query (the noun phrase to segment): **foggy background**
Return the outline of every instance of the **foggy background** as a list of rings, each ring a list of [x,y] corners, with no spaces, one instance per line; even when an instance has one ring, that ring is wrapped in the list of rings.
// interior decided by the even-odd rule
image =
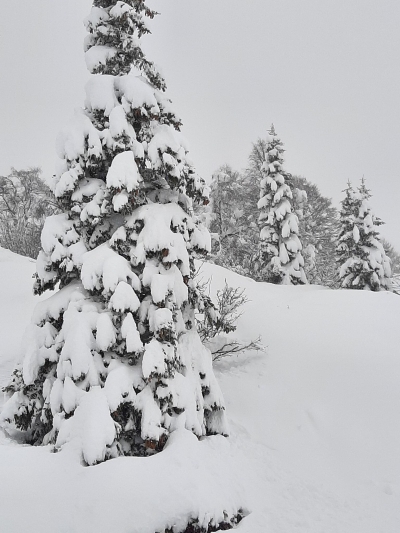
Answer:
[[[272,121],[286,148],[286,170],[303,176],[319,186],[322,194],[332,198],[337,208],[348,179],[357,187],[363,174],[372,193],[372,208],[387,223],[380,228],[382,234],[400,251],[400,3],[396,0],[168,0],[148,0],[147,4],[162,14],[150,23],[153,33],[142,40],[149,59],[159,64],[167,82],[168,93],[184,123],[183,131],[191,148],[191,157],[200,174],[207,180],[220,165],[227,163],[239,170],[246,166],[252,142],[265,135]],[[90,12],[91,0],[21,0],[3,4],[0,22],[0,174],[7,174],[12,166],[20,169],[40,165],[47,176],[55,172],[55,136],[84,99],[84,85],[89,76],[85,66],[82,43],[86,33],[81,20]]]

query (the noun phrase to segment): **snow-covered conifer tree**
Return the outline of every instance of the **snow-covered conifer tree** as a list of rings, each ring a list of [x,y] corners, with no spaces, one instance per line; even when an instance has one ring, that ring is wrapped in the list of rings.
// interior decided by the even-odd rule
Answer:
[[[293,212],[292,201],[293,195],[289,183],[290,175],[283,170],[283,144],[276,134],[272,124],[267,140],[265,159],[262,168],[262,179],[260,185],[260,199],[257,206],[261,211],[259,216],[260,234],[260,267],[262,278],[266,281],[278,284],[303,284],[307,282],[303,267],[304,261],[301,251],[302,247],[298,234],[298,216]]]
[[[400,294],[400,255],[390,242],[384,239],[381,241],[384,248],[385,252],[390,261],[391,273],[391,290],[397,294]]]
[[[339,267],[339,275],[342,288],[377,291],[382,290],[390,290],[391,286],[390,281],[391,274],[390,263],[380,239],[378,228],[383,222],[373,214],[369,201],[371,195],[365,184],[364,178],[357,194],[349,183],[345,192],[346,196],[342,203],[340,218],[341,228],[337,248],[337,260]]]
[[[340,222],[340,228],[336,250],[336,261],[339,267],[340,285],[344,288],[351,284],[352,276],[349,270],[350,266],[357,260],[358,254],[357,250],[359,239],[359,230],[356,222],[358,217],[359,201],[353,188],[349,181],[347,187],[344,191],[346,197],[341,201]]]
[[[88,466],[119,455],[144,455],[161,450],[174,428],[184,427],[198,436],[227,433],[223,400],[213,372],[210,353],[201,343],[195,327],[195,308],[203,305],[193,278],[195,256],[210,251],[210,233],[194,221],[192,205],[208,201],[205,185],[192,168],[180,130],[181,124],[164,93],[166,83],[141,49],[140,39],[148,30],[145,19],[155,15],[142,0],[95,0],[91,12],[85,22],[89,34],[85,44],[87,66],[92,75],[87,85],[84,108],[77,111],[71,124],[58,138],[57,149],[62,162],[53,184],[54,195],[65,212],[47,219],[42,234],[42,250],[38,257],[35,290],[39,294],[48,289],[55,290],[54,294],[37,306],[26,340],[26,353],[6,390],[9,397],[1,416],[2,426],[21,431],[24,442],[39,444],[53,443],[57,449],[72,440]]]

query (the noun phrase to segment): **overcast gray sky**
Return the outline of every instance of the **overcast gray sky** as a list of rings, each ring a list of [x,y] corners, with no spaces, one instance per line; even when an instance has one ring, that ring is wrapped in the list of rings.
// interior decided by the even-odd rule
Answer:
[[[332,198],[337,207],[348,178],[356,185],[364,174],[373,195],[372,204],[377,215],[386,220],[381,233],[400,249],[400,1],[395,0],[147,0],[161,14],[151,25],[154,34],[143,39],[149,58],[159,64],[168,84],[168,93],[184,123],[184,132],[191,148],[191,156],[200,174],[208,179],[218,166],[227,162],[237,169],[245,168],[252,141],[264,135],[272,121],[286,147],[286,170],[302,175],[319,186],[322,193]],[[22,168],[38,165],[48,174],[54,171],[55,137],[75,109],[83,103],[85,82],[89,76],[84,63],[82,44],[85,33],[82,20],[90,10],[91,0],[21,0],[4,3],[0,23],[0,173],[7,173],[11,166]]]

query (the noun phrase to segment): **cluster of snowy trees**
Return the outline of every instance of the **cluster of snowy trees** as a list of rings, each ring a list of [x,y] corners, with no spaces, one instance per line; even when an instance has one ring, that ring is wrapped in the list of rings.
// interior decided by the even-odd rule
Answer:
[[[340,215],[313,184],[284,170],[284,148],[272,125],[266,140],[259,140],[253,147],[247,171],[241,174],[224,165],[215,175],[211,187],[211,204],[205,182],[196,173],[188,157],[186,144],[180,132],[181,122],[165,94],[166,82],[141,48],[140,37],[150,32],[145,21],[156,14],[141,0],[95,0],[86,24],[85,58],[91,77],[86,87],[85,103],[58,139],[59,169],[52,182],[52,197],[35,170],[15,172],[0,181],[0,234],[2,245],[31,256],[44,218],[34,291],[39,294],[49,290],[56,291],[36,308],[27,337],[25,356],[5,390],[9,398],[0,416],[1,426],[19,432],[21,441],[33,444],[52,444],[57,449],[72,442],[88,466],[121,455],[148,455],[162,450],[171,432],[182,427],[199,436],[228,433],[223,399],[213,371],[211,353],[203,344],[219,331],[232,332],[237,309],[245,300],[243,294],[227,288],[216,306],[197,283],[194,259],[212,255],[215,262],[260,280],[281,284],[322,283],[349,289],[390,290],[390,263],[379,235],[380,220],[373,215],[364,181],[356,193],[349,184]],[[13,245],[17,232],[31,240],[31,249]],[[214,237],[213,251],[206,221]],[[204,316],[203,326],[197,327],[198,316]],[[335,246],[339,272],[334,265]]]
[[[365,274],[358,281],[356,276],[348,277],[351,257],[360,266],[369,256],[367,271],[372,271],[371,238],[377,239],[380,244],[375,244],[387,257],[380,260],[381,268],[375,268],[377,277],[383,279],[380,288],[389,289],[387,277],[391,278],[392,289],[399,292],[400,256],[390,243],[380,238],[378,228],[383,222],[373,215],[369,204],[370,194],[363,182],[359,190],[355,191],[350,185],[346,188],[341,214],[332,204],[331,200],[321,195],[318,187],[301,176],[291,175],[281,170],[280,175],[284,177],[283,195],[278,204],[291,205],[290,219],[297,224],[297,235],[301,242],[301,273],[299,278],[285,279],[289,283],[304,283],[304,277],[309,282],[337,288],[348,288],[377,287],[376,283],[367,283]],[[257,206],[260,200],[260,186],[267,183],[266,173],[269,150],[273,152],[273,134],[269,139],[260,139],[254,144],[250,154],[248,168],[243,172],[234,171],[229,165],[224,165],[214,174],[211,186],[211,205],[206,208],[197,208],[209,226],[213,237],[211,258],[214,262],[255,279],[279,283],[285,282],[283,274],[273,274],[270,261],[277,264],[285,254],[280,242],[271,242],[271,222],[263,224],[262,217],[269,219],[263,206],[261,215]],[[59,201],[41,179],[40,169],[12,170],[9,175],[0,177],[0,245],[22,255],[36,257],[41,249],[40,236],[46,217],[59,211]],[[367,202],[371,219],[359,211],[362,203],[364,210]],[[261,191],[264,198],[263,203],[270,202],[268,195],[271,191]],[[364,238],[369,235],[368,245],[363,240],[354,241],[360,233]],[[366,223],[372,220],[374,236],[368,231]],[[268,239],[260,239],[260,226],[267,227],[263,231],[264,237],[268,234]],[[277,226],[274,231],[275,239],[282,230]],[[387,258],[390,259],[392,275],[389,274]],[[270,250],[270,257],[266,260],[265,250]],[[281,158],[284,151],[279,140]],[[269,170],[270,180],[275,174]],[[348,198],[353,198],[351,209]],[[270,210],[269,215],[278,223]],[[353,210],[349,219],[348,209]]]
[[[36,307],[26,338],[25,355],[5,389],[8,399],[0,415],[0,425],[21,442],[38,445],[52,444],[55,450],[72,445],[84,464],[91,465],[120,456],[147,456],[162,451],[173,431],[183,428],[197,436],[228,435],[224,401],[213,371],[211,351],[203,344],[221,332],[232,332],[241,305],[246,301],[243,292],[226,287],[215,305],[197,282],[195,260],[212,254],[214,261],[260,280],[281,284],[325,283],[351,289],[390,290],[390,264],[377,229],[382,222],[370,210],[370,194],[363,181],[357,193],[348,185],[340,216],[315,185],[284,170],[283,145],[272,126],[265,140],[260,140],[253,146],[248,169],[243,175],[224,165],[215,175],[211,187],[211,204],[208,188],[191,164],[178,117],[165,93],[166,82],[141,48],[141,37],[149,32],[146,20],[156,15],[142,0],[95,0],[86,24],[85,57],[90,74],[84,106],[58,138],[59,168],[51,183],[52,195],[40,179],[38,170],[16,171],[0,179],[0,244],[25,255],[35,256],[42,227],[34,290],[38,295],[50,289],[54,293]],[[185,531],[206,532],[233,527],[241,518],[241,509],[224,515],[223,522],[198,529],[195,516],[190,516]],[[242,350],[242,345],[216,346],[215,359]],[[336,245],[338,276],[332,262]],[[245,348],[257,349],[257,339]],[[215,236],[213,245],[206,222]]]
[[[265,172],[268,140],[260,139],[254,144],[250,154],[248,168],[243,172],[234,171],[230,166],[224,165],[214,174],[211,186],[211,203],[208,212],[210,228],[213,238],[212,259],[215,263],[257,280],[267,280],[262,271],[262,264],[260,254],[260,212],[257,206],[260,199],[260,185],[265,182]],[[280,202],[284,201],[287,209],[290,202],[292,223],[297,222],[297,236],[301,243],[302,267],[303,273],[299,280],[304,283],[304,274],[309,283],[316,283],[334,287],[337,280],[337,268],[333,260],[339,224],[337,209],[332,206],[331,200],[321,195],[318,187],[302,177],[280,172],[284,179],[284,188],[287,194]],[[268,281],[274,281],[270,276]]]
[[[260,139],[254,144],[250,155],[248,168],[242,174],[225,165],[214,174],[211,186],[211,201],[207,215],[213,238],[212,259],[216,263],[258,280],[281,284],[294,284],[315,283],[337,288],[379,290],[389,290],[395,285],[398,268],[395,250],[379,236],[379,227],[383,222],[373,214],[369,200],[371,196],[363,180],[356,193],[349,184],[340,214],[328,198],[322,196],[317,186],[309,182],[303,177],[291,175],[283,169],[283,145],[272,126],[266,139]],[[395,275],[391,274],[390,261]]]

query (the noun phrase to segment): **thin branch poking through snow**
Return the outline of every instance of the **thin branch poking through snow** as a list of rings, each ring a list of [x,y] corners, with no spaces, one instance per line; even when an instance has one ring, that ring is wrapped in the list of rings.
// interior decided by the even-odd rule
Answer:
[[[257,351],[265,349],[261,343],[261,337],[244,343],[236,339],[226,339],[226,335],[235,331],[237,321],[243,313],[242,308],[249,300],[245,294],[245,290],[240,288],[229,287],[225,279],[225,287],[217,292],[217,301],[215,306],[208,294],[211,280],[209,280],[198,284],[198,289],[202,295],[205,309],[201,319],[198,319],[198,329],[202,342],[207,344],[212,354],[214,361],[230,356],[253,350]]]

